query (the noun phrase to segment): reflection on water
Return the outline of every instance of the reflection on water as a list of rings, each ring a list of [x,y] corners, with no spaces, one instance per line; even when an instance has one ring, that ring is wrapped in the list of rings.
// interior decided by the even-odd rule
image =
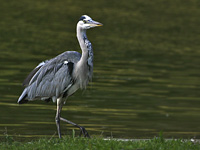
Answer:
[[[129,9],[128,3],[123,5],[127,13],[120,13],[113,8],[109,8],[109,15],[106,8],[103,13],[109,18],[104,17],[97,19],[105,25],[100,29],[89,31],[88,36],[93,44],[95,56],[93,80],[85,91],[79,91],[69,98],[62,111],[62,116],[78,124],[85,126],[91,135],[98,135],[119,137],[126,138],[144,138],[156,136],[160,131],[164,131],[164,136],[169,137],[199,137],[200,133],[200,128],[199,124],[200,120],[200,59],[199,46],[198,42],[190,42],[197,40],[195,26],[189,28],[181,19],[186,20],[194,16],[193,21],[197,15],[199,19],[199,9],[194,9],[196,4],[190,6],[197,12],[193,13],[188,9],[173,9],[169,7],[166,9],[159,8],[153,2],[151,5],[152,9],[148,14],[140,10],[140,4],[146,2],[141,2],[131,6],[137,6],[138,10]],[[46,103],[42,101],[36,101],[21,105],[16,104],[17,100],[23,89],[21,83],[28,73],[40,62],[55,56],[67,49],[77,50],[79,49],[74,32],[74,28],[66,25],[77,21],[70,18],[76,18],[76,16],[71,16],[68,20],[64,19],[66,8],[62,7],[61,3],[55,3],[60,6],[59,12],[55,7],[45,7],[53,4],[49,2],[43,7],[39,9],[40,5],[31,5],[22,3],[13,4],[14,2],[9,4],[12,9],[20,5],[23,9],[17,9],[18,13],[11,14],[10,18],[15,17],[15,24],[7,16],[0,24],[0,43],[0,116],[0,135],[3,136],[5,132],[12,136],[30,137],[51,136],[55,135],[56,127],[54,120],[56,108],[54,102]],[[61,123],[63,134],[71,134],[73,127],[64,123]],[[176,14],[192,13],[192,15],[178,16],[179,21],[176,21],[176,16],[170,15],[172,10],[176,10]],[[162,12],[163,23],[159,19],[159,13],[157,13],[160,9],[171,12]],[[42,11],[44,16],[37,16],[38,13],[30,13],[34,10]],[[184,2],[177,6],[185,8]],[[141,5],[146,10],[151,9],[145,5]],[[75,12],[80,9],[75,9],[74,14],[80,15]],[[131,23],[135,29],[130,28]],[[147,21],[151,23],[147,27]],[[151,22],[152,17],[155,22]],[[135,15],[130,18],[129,15]],[[54,21],[45,20],[45,18]],[[22,12],[26,9],[26,13]],[[55,16],[58,12],[59,16]],[[4,6],[8,7],[6,3]]]

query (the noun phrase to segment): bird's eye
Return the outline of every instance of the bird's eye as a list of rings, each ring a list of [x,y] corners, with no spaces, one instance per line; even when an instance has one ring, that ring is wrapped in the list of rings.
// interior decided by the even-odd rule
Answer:
[[[87,21],[85,20],[82,21],[85,23],[87,23]]]

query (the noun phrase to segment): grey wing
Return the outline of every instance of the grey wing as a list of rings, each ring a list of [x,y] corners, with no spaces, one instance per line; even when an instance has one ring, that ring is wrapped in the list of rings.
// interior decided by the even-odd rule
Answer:
[[[19,104],[22,99],[32,100],[36,98],[46,99],[53,98],[53,99],[58,98],[62,94],[71,86],[72,82],[72,77],[73,65],[79,61],[81,56],[81,54],[77,52],[71,51],[67,51],[50,60],[40,64],[35,68],[25,80],[24,85],[28,85],[27,86],[24,91],[18,100]]]
[[[33,83],[37,78],[40,72],[39,70],[44,66],[46,66],[48,64],[54,65],[66,61],[74,63],[76,63],[80,60],[81,54],[75,51],[67,51],[50,60],[47,60],[42,62],[34,69],[33,69],[23,82],[23,86],[27,86]]]
[[[31,85],[27,87],[28,92],[29,90],[28,97],[30,99],[40,98],[45,99],[53,97],[57,98],[61,96],[61,94],[63,94],[72,83],[72,77],[70,73],[73,68],[70,64],[74,64],[70,62],[66,63],[59,63],[55,65],[47,65],[41,68],[38,73],[37,78],[33,81]]]

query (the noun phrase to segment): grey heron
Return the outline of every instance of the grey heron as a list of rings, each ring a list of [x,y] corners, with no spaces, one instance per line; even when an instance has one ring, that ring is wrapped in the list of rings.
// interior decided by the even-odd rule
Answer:
[[[89,137],[89,135],[85,128],[61,117],[61,110],[67,99],[67,98],[79,89],[84,89],[92,78],[93,68],[93,51],[91,43],[88,39],[85,30],[96,27],[104,25],[96,21],[92,20],[92,18],[86,15],[82,15],[78,22],[76,30],[78,42],[79,42],[82,51],[82,55],[78,52],[74,51],[67,51],[49,60],[42,62],[34,69],[32,71],[27,77],[22,84],[26,87],[25,88],[22,93],[18,100],[18,103],[21,104],[38,99],[40,99],[48,102],[52,99],[53,102],[57,102],[57,108],[55,120],[57,128],[59,138],[61,138],[60,120],[68,123],[80,128],[80,136],[82,133],[85,137]]]

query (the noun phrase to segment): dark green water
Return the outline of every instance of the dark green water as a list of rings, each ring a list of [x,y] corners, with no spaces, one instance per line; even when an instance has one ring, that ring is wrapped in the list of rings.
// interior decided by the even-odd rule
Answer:
[[[16,102],[23,89],[21,83],[28,73],[40,62],[44,60],[49,59],[67,50],[73,50],[80,51],[75,32],[75,28],[77,21],[82,14],[88,14],[95,20],[102,22],[104,26],[100,28],[92,29],[88,32],[88,37],[93,45],[95,58],[94,63],[94,73],[93,80],[85,91],[79,91],[69,98],[62,112],[62,116],[85,127],[91,135],[98,135],[128,138],[150,138],[156,136],[162,131],[165,137],[182,137],[187,138],[194,137],[199,138],[200,134],[200,34],[200,23],[199,18],[200,14],[199,3],[197,0],[189,1],[179,1],[177,0],[148,2],[139,0],[134,1],[128,0],[122,2],[108,1],[95,1],[91,2],[75,1],[25,1],[21,0],[19,1],[1,2],[0,25],[0,136],[4,136],[5,132],[12,136],[28,137],[53,136],[56,131],[56,126],[54,121],[56,106],[53,102],[48,103],[37,101],[22,105],[18,105]],[[71,134],[73,127],[62,122],[62,128],[63,134]]]

